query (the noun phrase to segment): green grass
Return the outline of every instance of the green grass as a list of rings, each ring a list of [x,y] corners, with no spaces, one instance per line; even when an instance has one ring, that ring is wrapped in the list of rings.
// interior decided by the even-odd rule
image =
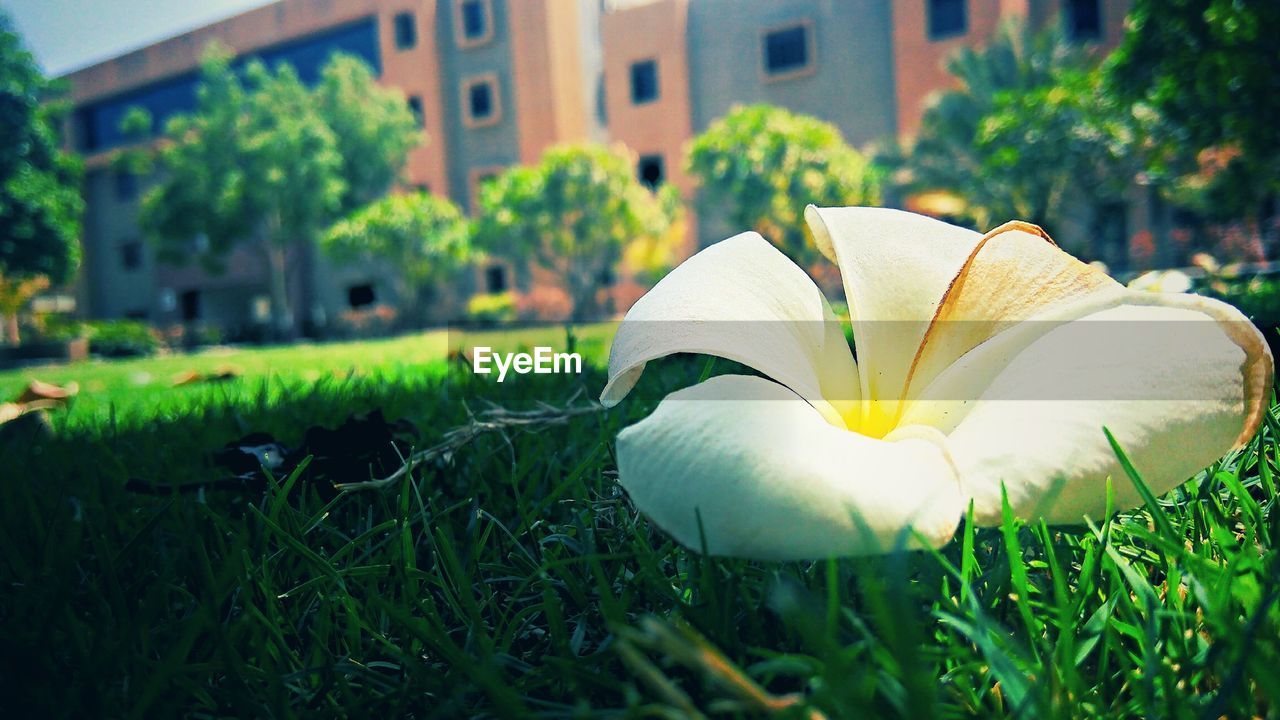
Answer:
[[[1280,696],[1280,564],[1276,480],[1280,435],[1273,411],[1259,438],[1146,508],[1074,529],[1009,523],[991,530],[963,523],[956,540],[938,552],[901,552],[883,557],[780,564],[706,558],[681,549],[637,514],[616,484],[612,442],[618,430],[646,415],[666,391],[698,380],[705,363],[681,358],[655,363],[631,398],[614,410],[583,415],[563,424],[482,434],[449,456],[422,464],[385,490],[353,493],[325,502],[308,471],[278,479],[265,493],[216,490],[143,496],[124,489],[130,477],[177,486],[218,477],[207,452],[250,430],[266,430],[294,443],[311,423],[335,425],[350,413],[375,408],[415,422],[422,447],[431,446],[492,402],[515,411],[597,394],[605,379],[598,366],[579,376],[527,376],[498,385],[439,358],[420,373],[394,342],[384,348],[390,363],[360,375],[311,382],[268,363],[280,396],[265,385],[178,405],[136,424],[93,415],[55,427],[54,437],[0,448],[0,712],[6,717],[575,716],[743,716],[771,713],[786,717],[1274,717]]]
[[[563,327],[548,326],[509,331],[480,331],[440,330],[389,339],[320,344],[305,343],[263,348],[215,348],[196,353],[122,360],[93,360],[67,365],[39,366],[0,372],[0,401],[15,397],[32,378],[61,385],[76,381],[81,389],[69,412],[55,417],[59,424],[89,428],[106,422],[147,423],[158,417],[180,417],[210,405],[237,405],[247,400],[277,404],[288,400],[287,394],[317,386],[335,386],[352,377],[370,376],[391,384],[408,375],[442,375],[447,349],[487,345],[506,350],[545,344],[561,349],[566,342]],[[596,358],[606,355],[614,324],[600,323],[575,329],[580,352]],[[175,377],[185,372],[212,373],[227,367],[240,374],[236,379],[223,382],[204,382],[174,386]]]

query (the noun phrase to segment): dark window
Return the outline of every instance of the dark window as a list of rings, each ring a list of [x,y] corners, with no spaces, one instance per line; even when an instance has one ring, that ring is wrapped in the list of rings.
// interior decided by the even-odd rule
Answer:
[[[1100,39],[1102,33],[1102,24],[1101,9],[1099,0],[1064,0],[1064,12],[1068,36],[1073,40],[1079,41]]]
[[[466,39],[473,40],[484,37],[488,30],[488,20],[485,0],[464,0],[460,5],[463,34]]]
[[[505,267],[494,265],[486,269],[485,274],[485,280],[488,293],[498,293],[505,292],[508,286]]]
[[[397,49],[402,50],[411,49],[416,46],[417,37],[415,21],[413,13],[409,12],[398,13],[394,18],[394,36]]]
[[[935,40],[963,34],[967,31],[967,13],[966,6],[967,0],[928,0],[928,30],[929,38]]]
[[[486,81],[473,84],[469,88],[468,96],[470,115],[473,119],[482,120],[490,117],[493,113],[493,91],[492,84]]]
[[[116,199],[122,202],[127,202],[136,198],[138,191],[138,180],[136,175],[130,172],[124,171],[115,173],[115,193]]]
[[[419,126],[425,126],[425,116],[421,97],[415,95],[409,97],[407,101],[408,106]]]
[[[808,66],[810,61],[809,36],[807,25],[799,25],[766,33],[764,40],[765,69],[768,74],[782,74],[802,69]]]
[[[180,299],[181,317],[184,322],[199,320],[201,316],[201,309],[200,294],[198,290],[190,290],[182,292]]]
[[[353,308],[359,308],[368,306],[374,304],[376,297],[374,286],[371,284],[350,285],[347,290],[348,300],[349,306]]]
[[[413,186],[416,192],[423,194],[430,194],[430,185],[427,183],[418,183]]]
[[[141,242],[131,241],[120,245],[121,263],[124,269],[129,270],[135,270],[141,267],[143,263],[143,254]]]
[[[199,73],[192,71],[105,99],[84,105],[76,111],[77,140],[83,152],[96,152],[136,142],[138,138],[125,132],[122,126],[125,118],[134,106],[146,110],[152,117],[152,128],[163,128],[173,115],[192,111],[196,108]],[[291,64],[305,84],[311,85],[318,80],[322,69],[336,51],[357,56],[370,65],[376,74],[381,72],[382,65],[379,47],[377,22],[371,18],[310,35],[301,40],[285,42],[237,58],[231,65],[241,71],[250,60],[260,60],[273,68],[285,63]]]
[[[637,175],[640,182],[650,189],[655,191],[664,179],[664,165],[662,155],[647,155],[640,157],[637,168]]]
[[[598,75],[596,88],[595,99],[596,106],[595,109],[598,123],[602,126],[607,125],[607,96],[605,79],[603,73]]]
[[[632,64],[630,69],[631,95],[633,104],[641,104],[656,100],[659,96],[659,87],[655,60],[646,60]]]
[[[145,310],[134,309],[125,313],[125,318],[133,320],[142,320],[144,321],[148,319],[148,312]]]

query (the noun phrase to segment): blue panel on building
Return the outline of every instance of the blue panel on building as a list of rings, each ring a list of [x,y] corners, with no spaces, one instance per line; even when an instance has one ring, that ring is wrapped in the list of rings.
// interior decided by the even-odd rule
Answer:
[[[161,130],[172,116],[196,109],[199,74],[192,72],[107,99],[85,105],[77,111],[80,150],[86,152],[102,151],[126,144],[129,140],[121,130],[121,123],[131,108],[139,107],[149,112],[153,120],[153,128]],[[242,68],[251,60],[260,60],[273,68],[284,63],[292,65],[304,83],[313,84],[319,79],[323,66],[334,53],[341,52],[361,58],[380,76],[381,68],[376,18],[369,18],[362,21],[248,54],[236,60],[235,67]]]

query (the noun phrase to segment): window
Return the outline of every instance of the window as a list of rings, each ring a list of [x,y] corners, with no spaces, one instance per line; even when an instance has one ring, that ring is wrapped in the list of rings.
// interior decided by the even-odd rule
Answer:
[[[464,49],[481,45],[489,41],[493,35],[492,11],[491,0],[454,0],[455,4],[454,23],[456,40],[459,47]]]
[[[492,86],[488,84],[477,84],[472,86],[469,91],[469,110],[473,118],[480,119],[489,117],[493,112]]]
[[[119,94],[82,105],[74,112],[75,138],[82,153],[94,153],[134,143],[138,138],[124,131],[123,121],[134,107],[140,107],[151,115],[153,129],[163,128],[174,115],[193,111],[198,105],[197,90],[200,79],[199,73],[192,70]],[[362,58],[378,75],[382,68],[382,54],[379,49],[379,19],[371,17],[351,23],[344,23],[331,30],[313,33],[301,40],[284,42],[241,56],[231,64],[239,71],[252,59],[261,60],[271,67],[287,62],[293,66],[304,83],[310,85],[316,82],[324,65],[336,51]]]
[[[141,268],[143,263],[143,252],[141,243],[136,241],[129,241],[124,243],[120,247],[120,255],[122,267],[127,270],[135,270]]]
[[[763,65],[766,81],[798,76],[812,69],[813,65],[813,57],[811,37],[811,23],[806,22],[768,31],[763,36]]]
[[[462,101],[464,109],[464,124],[470,127],[482,127],[498,123],[501,118],[501,106],[496,75],[490,74],[466,80],[462,87],[463,96]]]
[[[425,126],[425,116],[421,96],[413,95],[408,97],[407,101],[408,107],[413,115],[419,126]]]
[[[608,121],[607,112],[607,95],[605,77],[603,73],[599,73],[597,79],[595,98],[595,111],[598,124],[601,126],[606,126]]]
[[[368,283],[349,286],[347,289],[348,303],[351,308],[362,308],[374,304],[376,300],[376,293],[373,285]]]
[[[656,190],[664,179],[664,163],[661,155],[647,155],[640,157],[637,168],[637,174],[639,181],[651,190]]]
[[[115,195],[117,200],[123,202],[131,201],[136,198],[138,191],[138,180],[136,175],[127,171],[123,171],[115,173]]]
[[[967,19],[966,0],[929,0],[927,8],[928,16],[928,36],[932,41],[965,34],[967,30]]]
[[[1100,4],[1099,0],[1064,0],[1064,17],[1068,37],[1075,41],[1097,40],[1102,36],[1102,21]]]
[[[500,265],[492,265],[485,270],[485,284],[488,293],[498,293],[505,292],[508,287],[506,269]]]
[[[655,60],[647,60],[633,63],[630,68],[631,95],[633,104],[641,104],[654,101],[659,97],[659,86]]]
[[[414,48],[417,42],[417,32],[414,14],[410,12],[404,12],[396,14],[393,19],[395,44],[398,50],[406,50]]]
[[[201,316],[201,311],[200,292],[197,290],[189,290],[180,294],[181,317],[183,321],[187,322],[199,320]]]

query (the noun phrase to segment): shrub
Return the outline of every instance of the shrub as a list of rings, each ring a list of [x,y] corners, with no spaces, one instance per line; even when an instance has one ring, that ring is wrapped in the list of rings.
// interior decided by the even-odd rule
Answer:
[[[466,316],[469,321],[486,326],[493,326],[513,322],[516,318],[517,313],[515,295],[510,292],[479,294],[472,297],[467,303]]]
[[[101,356],[112,357],[151,355],[158,351],[163,345],[163,338],[159,332],[144,322],[132,320],[113,320],[90,323],[90,352]]]
[[[352,338],[370,338],[387,336],[395,329],[399,315],[394,307],[382,303],[365,308],[351,309],[343,312],[339,315],[338,322],[339,330],[342,336]]]

